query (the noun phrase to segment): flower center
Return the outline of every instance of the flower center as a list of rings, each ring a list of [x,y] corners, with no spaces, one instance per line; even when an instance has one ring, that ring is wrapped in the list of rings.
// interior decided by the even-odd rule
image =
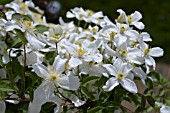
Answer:
[[[120,29],[120,33],[124,33],[124,31],[128,30],[123,26],[121,26]]]
[[[148,49],[147,47],[144,52],[145,55],[147,55],[150,51],[149,47]]]
[[[114,32],[110,32],[110,34],[109,34],[111,39],[114,39],[115,35],[115,33]]]
[[[128,20],[129,25],[133,20],[133,18],[129,15],[127,16]]]
[[[84,50],[80,48],[79,50],[78,48],[78,55],[81,56],[86,52]]]
[[[57,39],[59,39],[60,38],[60,34],[54,34],[53,37]]]
[[[91,10],[86,10],[86,12],[87,12],[89,16],[91,16],[95,13]]]
[[[52,73],[50,77],[51,79],[52,80],[56,80],[58,77],[58,75],[53,73],[53,75]]]
[[[118,75],[118,79],[122,80],[125,76],[124,75],[123,73],[119,72]]]
[[[121,55],[123,58],[126,54],[126,50],[121,50]]]

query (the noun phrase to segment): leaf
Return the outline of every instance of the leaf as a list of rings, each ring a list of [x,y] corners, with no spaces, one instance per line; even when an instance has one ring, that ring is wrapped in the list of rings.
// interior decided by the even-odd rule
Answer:
[[[91,108],[91,109],[86,112],[88,113],[95,113],[99,112],[105,108],[101,106],[96,106],[98,107]]]
[[[13,1],[14,0],[0,0],[0,5],[4,5],[9,3]]]
[[[28,21],[33,21],[31,17],[27,15],[22,15],[18,13],[16,13],[12,15],[12,19],[21,20],[22,19]]]
[[[39,25],[35,26],[36,31],[35,29],[35,31],[39,33],[44,33],[42,32],[48,31],[49,27],[47,27],[43,25]]]
[[[21,44],[22,42],[22,40],[18,37],[17,36],[15,37],[14,38],[11,44],[11,48],[15,47],[16,46]]]
[[[10,81],[6,80],[0,80],[0,91],[14,91],[13,87],[11,85]]]
[[[148,102],[153,108],[155,105],[155,99],[154,101],[153,97],[149,96],[146,96]]]
[[[26,44],[27,42],[27,40],[24,34],[24,33],[17,29],[15,29],[16,33],[16,36],[20,38],[21,39],[23,44]]]
[[[88,98],[93,101],[95,100],[95,97],[91,94],[90,93],[86,88],[82,86],[81,89],[82,94],[83,94]]]
[[[99,79],[99,77],[93,76],[88,76],[83,79],[82,84],[83,85],[93,80],[95,80]]]

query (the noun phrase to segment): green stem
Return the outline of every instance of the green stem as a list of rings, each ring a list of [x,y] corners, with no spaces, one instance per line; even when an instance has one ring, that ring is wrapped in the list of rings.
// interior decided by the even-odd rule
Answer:
[[[25,81],[26,83],[25,79],[26,67],[26,49],[24,44],[24,73],[22,75],[24,76],[22,76],[21,89],[21,98],[24,98],[25,88]]]

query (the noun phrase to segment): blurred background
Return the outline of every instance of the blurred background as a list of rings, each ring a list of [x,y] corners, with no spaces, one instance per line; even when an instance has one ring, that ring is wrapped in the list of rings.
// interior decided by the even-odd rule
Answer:
[[[90,9],[96,11],[103,11],[104,15],[107,15],[110,19],[114,21],[115,18],[117,18],[118,14],[116,11],[118,9],[123,9],[127,14],[131,14],[132,13],[136,10],[140,12],[143,16],[143,18],[141,21],[145,24],[145,28],[144,31],[148,32],[153,40],[153,42],[149,45],[153,46],[151,47],[158,46],[164,49],[165,53],[163,57],[156,59],[158,63],[159,62],[163,63],[170,64],[170,0],[119,0],[33,0],[35,4],[39,6],[41,9],[45,10],[45,14],[48,21],[49,22],[57,23],[58,21],[57,20],[59,16],[65,17],[66,12],[72,8],[77,7],[82,7],[85,9]]]

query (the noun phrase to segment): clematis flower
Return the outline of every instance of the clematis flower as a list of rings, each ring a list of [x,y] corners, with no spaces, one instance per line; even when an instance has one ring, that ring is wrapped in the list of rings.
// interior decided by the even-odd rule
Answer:
[[[155,59],[154,61],[153,57],[159,57],[163,56],[164,52],[162,48],[158,47],[149,48],[147,44],[141,40],[140,43],[140,49],[142,50],[144,59],[145,59],[145,64],[147,69],[147,73],[149,73],[150,69],[149,71],[149,66],[153,66],[153,68],[154,70],[156,66]]]
[[[64,46],[68,52],[71,56],[71,57],[68,63],[70,67],[76,67],[84,62],[83,61],[83,60],[87,62],[93,61],[98,63],[102,61],[102,55],[98,52],[98,48],[97,41],[93,43],[89,42],[91,41],[85,40],[81,43],[79,43],[79,45],[68,43],[70,42],[66,42],[66,44]]]
[[[133,68],[126,63],[123,63],[121,59],[116,59],[116,60],[113,65],[109,64],[105,64],[103,65],[108,71],[111,76],[103,87],[104,90],[107,91],[111,91],[117,86],[118,86],[120,83],[122,87],[128,91],[132,93],[137,93],[138,90],[137,89],[136,85],[133,80],[133,76],[131,72],[131,71]]]
[[[78,89],[80,84],[77,76],[68,76],[63,74],[63,73],[65,69],[65,64],[67,60],[68,59],[61,59],[60,56],[57,56],[55,59],[52,67],[47,67],[42,64],[36,64],[32,66],[33,68],[33,69],[38,76],[44,79],[44,80],[40,86],[35,90],[34,94],[34,98],[32,103],[30,103],[29,112],[30,113],[39,113],[40,110],[42,105],[47,102],[56,100],[55,102],[59,108],[60,104],[60,100],[58,104],[58,102],[59,98],[54,95],[54,92],[55,88],[59,87],[70,90],[76,90]],[[35,105],[37,106],[34,106]],[[39,108],[36,108],[37,107]],[[32,110],[33,109],[35,110]]]
[[[120,13],[120,14],[117,20],[116,21],[120,23],[126,22],[126,24],[133,25],[137,28],[141,30],[144,29],[144,24],[141,22],[138,21],[143,18],[142,17],[142,16],[140,12],[136,11],[130,15],[127,16],[125,12],[121,9],[119,9],[116,11]]]

